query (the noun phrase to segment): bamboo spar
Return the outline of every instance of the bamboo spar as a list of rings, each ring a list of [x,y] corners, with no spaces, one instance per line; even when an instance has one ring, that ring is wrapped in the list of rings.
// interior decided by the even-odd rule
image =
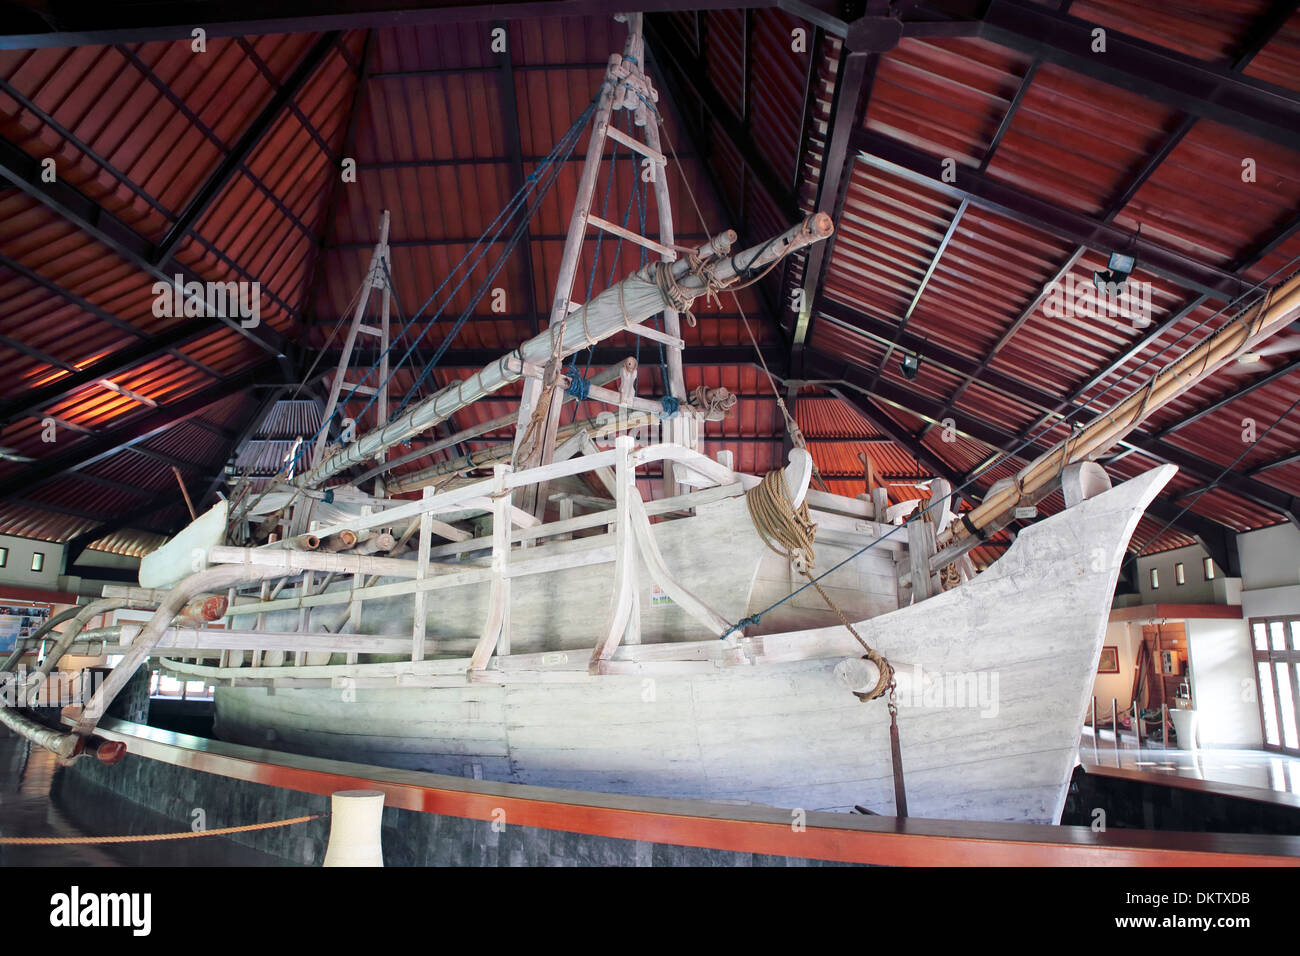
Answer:
[[[1149,415],[1238,356],[1289,325],[1300,315],[1300,273],[1272,289],[1265,297],[1154,376],[1145,387],[1134,392],[1077,433],[1065,438],[1019,472],[1011,484],[992,495],[967,515],[970,524],[977,529],[987,527],[1016,506],[1018,501],[1058,479],[1066,466],[1095,457],[1123,439]],[[939,541],[940,547],[951,547],[973,536],[963,522],[954,522]]]
[[[506,361],[512,357],[541,365],[551,360],[553,336],[559,329],[552,327],[472,375],[435,393],[395,420],[356,439],[317,463],[301,478],[302,487],[313,487],[352,466],[365,461],[445,420],[454,412],[520,378],[522,373],[508,370]],[[558,351],[566,357],[645,320],[670,306],[656,282],[651,268],[639,270],[600,294],[568,317]],[[789,253],[829,237],[833,231],[832,219],[824,213],[815,213],[777,238],[739,253],[723,257],[710,265],[714,284],[725,287],[742,273],[756,273]],[[685,257],[669,267],[682,296],[693,301],[709,289],[709,280],[691,271],[691,260]],[[729,246],[735,234],[727,232],[712,240],[713,247]]]

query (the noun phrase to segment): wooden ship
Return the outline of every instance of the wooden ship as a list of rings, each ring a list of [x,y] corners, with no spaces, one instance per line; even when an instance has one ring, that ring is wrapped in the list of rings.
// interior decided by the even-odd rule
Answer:
[[[265,489],[239,488],[141,563],[140,587],[114,586],[66,622],[43,666],[96,638],[124,657],[85,706],[64,712],[70,727],[46,727],[15,708],[0,708],[0,720],[66,758],[109,749],[94,734],[105,707],[148,659],[174,676],[214,684],[218,737],[259,747],[494,780],[595,791],[852,811],[904,812],[926,817],[1054,823],[1060,819],[1119,569],[1139,519],[1176,470],[1164,465],[1114,487],[1095,460],[1164,403],[1292,323],[1300,310],[1300,280],[1289,279],[959,516],[951,508],[954,489],[938,478],[911,515],[880,490],[852,498],[814,489],[811,458],[797,441],[784,470],[752,477],[700,452],[703,422],[724,417],[734,400],[721,389],[685,394],[679,321],[698,297],[736,289],[791,252],[827,238],[834,227],[821,213],[752,248],[735,252],[729,231],[696,250],[676,246],[652,85],[644,72],[639,15],[630,15],[627,49],[612,57],[590,119],[591,135],[547,330],[466,378],[390,416],[387,213],[325,408],[326,424],[336,414],[358,336],[380,338],[376,428],[331,444],[325,426]],[[409,473],[392,471],[413,456],[398,449],[472,403],[523,380],[515,441]],[[653,240],[593,215],[591,205],[607,137],[652,162],[659,233]],[[638,397],[634,360],[582,378],[566,359],[622,330],[665,345],[669,396]],[[583,236],[592,228],[616,234],[652,252],[653,261],[583,304],[571,300]],[[993,565],[977,574],[968,551],[1057,489],[1066,508],[1027,527]],[[148,608],[149,622],[85,633],[85,623],[104,610]],[[606,403],[614,412],[561,427],[560,409],[574,399]],[[659,468],[663,497],[644,499],[637,472]],[[496,420],[420,448],[420,454],[503,426]],[[364,322],[370,296],[383,298],[382,324]],[[632,116],[631,136],[611,120],[619,110]]]

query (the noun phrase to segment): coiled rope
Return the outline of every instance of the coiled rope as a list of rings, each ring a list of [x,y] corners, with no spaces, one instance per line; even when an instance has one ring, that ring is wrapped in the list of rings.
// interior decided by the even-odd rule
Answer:
[[[811,573],[815,563],[815,542],[817,527],[812,521],[806,500],[796,509],[790,497],[783,471],[775,470],[767,473],[759,484],[745,495],[752,522],[760,536],[771,550],[789,560],[795,569],[807,577],[827,605],[839,618],[841,622],[866,651],[866,658],[876,665],[879,671],[878,684],[869,692],[853,692],[863,700],[872,700],[894,690],[894,670],[888,661],[864,640],[841,609],[834,603]],[[741,622],[741,626],[759,623],[760,615]]]
[[[698,295],[703,294],[708,302],[720,308],[719,290],[725,289],[729,286],[717,279],[712,270],[713,258],[700,256],[693,251],[687,251],[687,258],[689,265],[688,274],[701,279],[705,285],[702,293],[691,292],[682,286],[673,273],[674,263],[663,261],[652,263],[653,276],[660,293],[673,309],[684,317],[691,328],[697,326],[697,320],[690,308]]]
[[[313,814],[284,820],[207,830],[177,832],[173,833],[91,837],[0,837],[0,845],[109,845],[179,840],[210,836],[220,836],[289,826],[324,818],[327,814]]]

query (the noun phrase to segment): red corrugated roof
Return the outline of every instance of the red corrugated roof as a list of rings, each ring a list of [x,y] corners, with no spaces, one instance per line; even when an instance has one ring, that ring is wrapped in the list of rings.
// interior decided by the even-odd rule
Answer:
[[[1130,389],[1224,320],[1217,302],[1139,261],[1134,280],[1151,283],[1150,326],[1107,315],[1051,317],[1040,296],[1056,275],[1086,285],[1112,249],[1083,247],[1046,225],[962,197],[971,176],[1143,236],[1200,265],[1269,284],[1296,269],[1300,231],[1259,253],[1298,216],[1300,188],[1296,151],[1205,118],[1187,125],[1176,106],[978,37],[909,36],[870,63],[867,103],[849,103],[865,129],[933,158],[934,181],[848,156],[843,205],[821,292],[837,314],[813,313],[804,366],[784,370],[796,382],[813,365],[859,372],[856,389],[804,386],[794,413],[831,487],[858,494],[862,452],[882,475],[929,475],[917,454],[962,477],[1028,437],[1047,442],[1065,433],[1047,413],[1077,396],[1093,410]],[[484,23],[344,32],[329,46],[315,32],[212,40],[201,58],[183,41],[0,52],[0,139],[31,159],[56,158],[60,178],[138,239],[142,256],[165,238],[314,49],[320,59],[175,245],[175,262],[206,281],[255,280],[263,285],[262,329],[318,349],[353,301],[384,209],[389,209],[399,323],[427,298],[514,192],[518,175],[509,129],[517,122],[521,171],[526,176],[591,99],[610,52],[621,50],[626,28],[607,17],[510,22],[508,59],[491,52]],[[840,40],[781,10],[661,14],[650,19],[670,51],[653,49],[666,136],[681,161],[668,169],[678,241],[693,244],[729,225],[754,242],[788,226],[794,206],[811,213],[828,163],[836,80],[846,53]],[[265,394],[251,384],[159,431],[155,416],[275,363],[274,356],[228,325],[214,326],[107,377],[117,389],[89,382],[3,425],[0,482],[16,478],[52,455],[80,458],[107,435],[125,444],[0,504],[0,530],[63,541],[96,526],[95,516],[138,515],[137,526],[165,528],[185,519],[169,463],[178,463],[191,487],[206,490]],[[185,322],[154,314],[153,277],[138,262],[6,181],[0,199],[0,400],[17,409],[25,397]],[[1285,458],[1300,446],[1300,420],[1278,421],[1295,397],[1300,369],[1233,399],[1233,394],[1295,361],[1298,352],[1279,351],[1201,384],[1151,416],[1139,438],[1195,457],[1206,474],[1180,473],[1166,497],[1196,514],[1244,530],[1281,520],[1279,510],[1221,484],[1196,497],[1225,466],[1244,471]],[[1265,0],[1206,0],[1190,12],[1077,0],[1069,15],[1227,70],[1255,42],[1243,73],[1283,90],[1300,90],[1300,15],[1273,24]],[[505,291],[505,313],[483,300],[450,347],[495,352],[513,347],[546,321],[586,136],[531,223],[527,254],[512,257],[493,284]],[[741,397],[731,418],[706,428],[707,451],[731,450],[740,468],[759,472],[779,464],[783,424],[766,378],[750,363],[713,368],[687,365],[687,385],[725,386]],[[739,297],[756,340],[782,348],[793,325],[786,293],[804,280],[805,255]],[[689,347],[749,346],[737,304],[731,297],[701,306],[683,336]],[[575,297],[640,264],[639,249],[586,242]],[[915,380],[903,378],[891,343],[904,320],[907,332],[949,357],[925,359]],[[453,431],[512,411],[517,386],[455,416]],[[1300,465],[1282,464],[1251,476],[1271,494],[1300,495]],[[469,300],[468,282],[437,324],[411,327],[430,355]],[[611,181],[608,218],[622,219],[636,167],[624,157]],[[654,344],[641,341],[643,395],[663,393]],[[1144,520],[1134,541],[1172,548],[1187,535]],[[136,554],[157,537],[120,530],[99,546]],[[1117,480],[1159,462],[1131,452],[1109,466]],[[343,150],[358,163],[357,183],[336,182]],[[1019,460],[986,470],[976,487],[1013,474]],[[1179,137],[1140,184],[1136,179],[1177,129]],[[428,387],[465,375],[451,358]],[[640,340],[622,334],[604,344],[632,353]],[[951,158],[957,182],[940,181],[940,162]],[[403,395],[415,377],[400,371],[392,391]],[[57,443],[42,441],[46,418],[56,419]],[[807,49],[792,50],[793,29],[807,30]],[[1256,181],[1241,180],[1242,158],[1254,160]],[[902,483],[889,489],[897,501],[920,491]],[[1253,421],[1256,446],[1240,440]],[[362,57],[369,78],[357,96]]]

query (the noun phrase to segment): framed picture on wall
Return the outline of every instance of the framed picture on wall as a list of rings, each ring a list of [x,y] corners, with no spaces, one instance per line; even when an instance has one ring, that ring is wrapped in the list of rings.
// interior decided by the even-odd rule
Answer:
[[[50,605],[23,605],[0,605],[0,653],[12,652],[16,647],[18,639],[27,637],[48,620],[52,609]]]
[[[1103,646],[1100,657],[1097,673],[1103,674],[1119,673],[1119,667],[1118,646]]]

